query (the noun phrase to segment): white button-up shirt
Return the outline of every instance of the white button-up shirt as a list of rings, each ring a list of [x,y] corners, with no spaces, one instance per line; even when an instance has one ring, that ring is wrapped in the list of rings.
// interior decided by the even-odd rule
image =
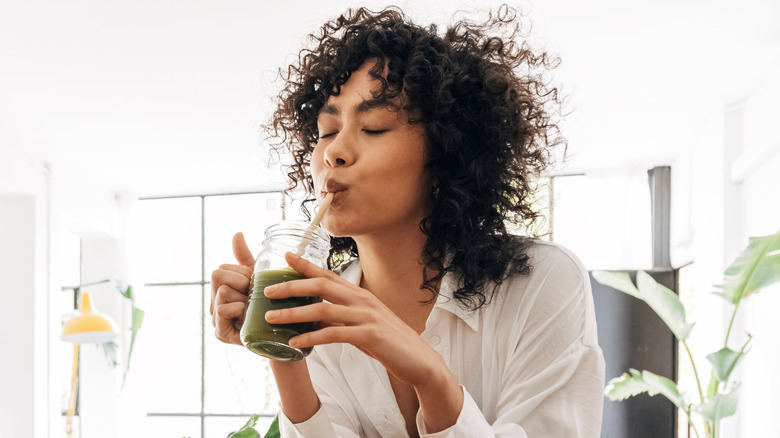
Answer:
[[[464,403],[456,424],[446,430],[429,434],[425,429],[421,413],[417,414],[417,427],[422,437],[480,438],[485,437],[599,437],[603,403],[604,365],[602,352],[598,344],[594,309],[588,275],[580,261],[569,251],[555,244],[539,241],[529,249],[533,271],[528,275],[513,275],[502,284],[491,302],[476,311],[469,311],[451,297],[456,285],[452,276],[444,276],[435,306],[430,314],[421,337],[442,356],[464,390]],[[385,367],[348,343],[316,346],[307,360],[310,374],[322,406],[313,417],[303,423],[293,424],[280,412],[281,437],[408,437],[404,419],[399,409]],[[354,261],[341,275],[357,285],[361,277],[360,263]]]

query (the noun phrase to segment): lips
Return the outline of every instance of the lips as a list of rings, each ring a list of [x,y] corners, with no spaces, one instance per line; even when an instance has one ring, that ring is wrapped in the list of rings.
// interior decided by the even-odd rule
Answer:
[[[325,190],[320,193],[324,197],[326,193],[333,193],[334,195],[333,203],[335,203],[340,199],[344,197],[345,193],[349,188],[346,184],[333,180],[326,180],[324,186]]]
[[[325,183],[326,192],[331,193],[336,193],[347,190],[348,186],[342,183],[338,182],[334,180],[327,180]]]

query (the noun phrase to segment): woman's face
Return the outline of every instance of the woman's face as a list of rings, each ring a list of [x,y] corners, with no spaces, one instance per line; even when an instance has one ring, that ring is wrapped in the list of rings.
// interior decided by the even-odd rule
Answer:
[[[409,114],[404,110],[392,111],[372,99],[371,91],[379,87],[379,83],[371,79],[368,72],[375,62],[369,60],[351,75],[338,96],[331,96],[323,107],[318,117],[319,140],[311,156],[311,168],[316,196],[321,201],[327,192],[334,192],[334,199],[322,222],[323,227],[335,236],[359,238],[360,236],[416,230],[425,214],[430,187],[428,174],[425,170],[425,133],[423,124],[409,125]]]

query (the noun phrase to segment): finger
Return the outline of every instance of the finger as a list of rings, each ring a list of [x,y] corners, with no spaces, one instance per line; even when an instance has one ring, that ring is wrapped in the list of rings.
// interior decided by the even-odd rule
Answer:
[[[240,332],[235,330],[229,331],[224,333],[220,333],[218,329],[215,329],[215,335],[216,339],[222,342],[226,343],[240,345],[244,345],[241,341]]]
[[[367,320],[366,313],[360,310],[350,308],[346,306],[338,305],[331,303],[322,302],[298,307],[281,309],[266,312],[265,317],[267,322],[275,324],[285,324],[309,322],[324,322],[328,325],[356,325]]]
[[[343,284],[332,279],[319,277],[320,278],[307,278],[280,283],[265,287],[264,292],[265,296],[269,298],[278,299],[293,297],[307,297],[318,296],[332,303],[344,305],[353,305],[357,303],[362,295],[361,290],[349,283]]]
[[[215,310],[221,305],[239,302],[244,304],[248,302],[248,296],[241,292],[234,289],[227,285],[223,285],[218,288],[213,304],[214,308],[211,312],[212,318],[212,324],[216,326],[216,320],[220,317]]]
[[[236,328],[235,322],[243,318],[246,306],[243,302],[234,302],[233,303],[219,304],[216,308],[215,334],[218,340],[225,342],[240,344],[240,333]]]
[[[220,269],[212,272],[212,283],[217,289],[225,284],[238,291],[248,291],[249,287],[249,277],[241,273],[230,270]]]
[[[238,319],[243,317],[246,306],[245,302],[238,301],[236,302],[230,302],[218,304],[215,308],[216,309],[215,313],[217,317],[217,326],[219,327],[221,322],[232,323],[232,319]]]
[[[233,288],[228,285],[223,285],[219,287],[215,301],[215,305],[218,306],[222,304],[227,304],[236,302],[247,303],[249,298],[246,294]]]
[[[233,237],[232,241],[233,253],[236,259],[240,265],[247,266],[251,268],[254,267],[254,263],[255,261],[252,253],[249,249],[246,243],[244,236],[242,232],[237,232]]]
[[[351,284],[332,271],[322,268],[299,256],[291,252],[287,252],[285,255],[285,260],[291,268],[308,278],[323,277],[328,278],[342,284]]]
[[[223,264],[216,270],[212,272],[210,311],[213,316],[214,310],[214,303],[217,290],[222,284],[226,283],[225,278],[230,278],[230,285],[238,290],[248,289],[249,288],[241,285],[243,281],[235,277],[229,273],[221,272],[222,271],[229,271],[246,277],[247,286],[253,270],[243,265],[237,265]]]
[[[348,343],[354,345],[360,345],[359,338],[361,337],[359,328],[347,326],[330,326],[325,328],[302,334],[291,338],[288,343],[291,347],[298,348],[302,348],[335,343]]]
[[[223,264],[217,269],[222,270],[226,270],[236,272],[247,277],[248,278],[252,275],[253,271],[253,267],[243,265],[229,264]]]

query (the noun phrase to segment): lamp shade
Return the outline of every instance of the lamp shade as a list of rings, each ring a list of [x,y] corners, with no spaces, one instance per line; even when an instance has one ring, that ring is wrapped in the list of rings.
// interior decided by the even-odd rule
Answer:
[[[118,336],[118,332],[116,324],[111,317],[104,314],[99,313],[92,308],[89,295],[88,293],[82,293],[79,310],[74,312],[76,315],[71,318],[64,324],[61,336],[61,340],[75,344],[90,343],[103,343],[111,341]]]

